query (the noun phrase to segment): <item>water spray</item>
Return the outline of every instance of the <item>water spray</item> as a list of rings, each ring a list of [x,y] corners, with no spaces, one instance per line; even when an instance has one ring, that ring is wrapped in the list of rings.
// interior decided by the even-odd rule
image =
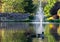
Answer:
[[[36,23],[35,26],[36,35],[38,38],[40,39],[38,40],[43,39],[44,31],[43,24],[44,14],[42,6],[42,0],[38,0],[39,4],[36,14],[35,19],[36,17],[35,22]],[[37,24],[38,23],[40,24]]]

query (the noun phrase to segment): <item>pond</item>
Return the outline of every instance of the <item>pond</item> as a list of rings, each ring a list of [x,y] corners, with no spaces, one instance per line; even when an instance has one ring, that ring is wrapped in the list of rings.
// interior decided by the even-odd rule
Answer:
[[[60,41],[60,38],[59,37],[60,37],[60,24],[59,23],[45,23],[45,24],[43,24],[43,28],[44,28],[44,39],[40,39],[36,36],[36,31],[38,28],[35,28],[36,27],[36,25],[39,27],[40,26],[40,23],[31,23],[31,22],[0,22],[0,42],[27,42],[27,38],[26,38],[27,36],[25,36],[25,33],[30,33],[33,34],[34,37],[31,38],[31,37],[29,38],[30,42],[43,42],[46,41],[46,42],[58,42],[57,40],[59,40]],[[56,36],[57,36],[57,39],[56,39]],[[55,36],[54,34],[56,34]],[[58,37],[57,35],[59,35]],[[53,28],[55,28],[53,29]],[[52,32],[51,32],[52,31]],[[55,32],[55,33],[54,32]],[[58,38],[59,38],[59,39]]]
[[[33,24],[32,24],[28,22],[0,22],[0,40],[1,38],[0,42],[25,42],[23,41],[28,42],[26,40],[25,33],[26,31],[31,30],[33,32],[34,32],[34,28]],[[24,38],[25,38],[25,39],[24,40]]]

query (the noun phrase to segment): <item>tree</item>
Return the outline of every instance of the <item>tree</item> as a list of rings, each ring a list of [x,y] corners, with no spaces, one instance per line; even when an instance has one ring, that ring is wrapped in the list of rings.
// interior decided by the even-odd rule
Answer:
[[[32,13],[35,11],[36,6],[34,5],[32,0],[12,0],[14,1],[10,0],[2,0],[2,2],[4,2],[2,6],[3,6],[3,11],[6,12],[20,12],[25,13],[23,12]]]
[[[55,4],[57,0],[47,0],[48,5],[47,3],[46,6],[44,8],[44,13],[46,14],[44,14],[46,17],[51,16],[50,13],[50,9],[54,6],[54,2]]]
[[[15,0],[17,1],[13,2],[13,6],[14,12],[20,12],[24,13],[24,8],[23,10],[24,4],[22,4],[23,2],[23,0]]]
[[[36,7],[33,3],[33,1],[31,0],[24,0],[24,5],[25,3],[24,9],[26,13],[33,13],[35,11]]]

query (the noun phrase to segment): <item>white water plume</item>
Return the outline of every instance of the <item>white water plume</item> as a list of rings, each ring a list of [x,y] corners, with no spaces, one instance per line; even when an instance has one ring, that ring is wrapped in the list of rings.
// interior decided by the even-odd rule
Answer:
[[[36,33],[37,34],[42,34],[42,32],[44,32],[43,24],[44,14],[42,6],[42,4],[41,0],[39,0],[39,6],[37,10],[35,18],[37,18],[35,20],[36,24],[38,22],[40,23],[35,25]]]

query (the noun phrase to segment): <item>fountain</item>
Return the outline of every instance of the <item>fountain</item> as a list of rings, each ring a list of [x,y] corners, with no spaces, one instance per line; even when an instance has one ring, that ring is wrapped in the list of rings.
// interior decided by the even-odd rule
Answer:
[[[44,14],[42,6],[42,0],[38,0],[39,4],[39,6],[37,10],[34,23],[35,23],[35,29],[37,38],[38,36],[39,42],[43,42],[41,40],[44,34],[44,30],[43,25]]]
[[[38,28],[36,27],[36,29],[39,29],[35,32],[39,34],[42,34],[43,31],[43,25],[42,24],[43,23],[44,13],[43,13],[42,3],[41,0],[38,0],[39,1],[39,6],[37,12],[36,12],[36,23],[39,22],[40,25],[38,26]],[[37,26],[37,25],[36,26]]]

